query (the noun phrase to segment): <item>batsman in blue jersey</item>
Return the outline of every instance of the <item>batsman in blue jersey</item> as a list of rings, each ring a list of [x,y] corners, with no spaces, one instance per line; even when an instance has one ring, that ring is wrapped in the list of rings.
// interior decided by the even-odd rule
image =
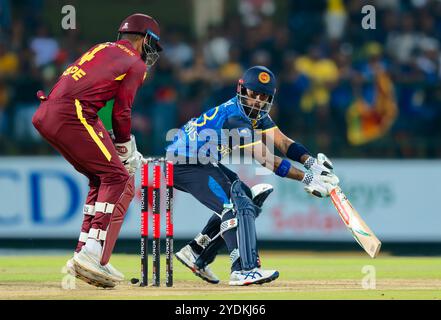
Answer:
[[[237,174],[225,167],[219,160],[237,150],[248,153],[261,164],[279,176],[301,181],[304,185],[307,192],[318,197],[328,197],[329,192],[340,182],[333,172],[332,162],[320,152],[316,158],[301,144],[285,136],[276,125],[269,115],[276,92],[276,80],[274,74],[264,66],[254,66],[246,71],[238,83],[236,96],[224,103],[209,110],[197,118],[192,119],[176,132],[173,142],[167,147],[167,158],[174,160],[174,185],[177,189],[191,194],[214,213],[202,231],[187,245],[176,253],[176,258],[194,272],[194,274],[211,283],[218,283],[219,279],[210,269],[209,264],[213,262],[217,253],[225,242],[231,259],[231,272],[229,284],[239,286],[269,282],[278,278],[279,271],[262,269],[258,252],[255,219],[260,215],[263,202],[273,190],[272,185],[260,184],[251,188],[241,181]],[[290,161],[274,155],[268,148],[269,142],[289,159],[303,164],[306,172],[293,167]]]

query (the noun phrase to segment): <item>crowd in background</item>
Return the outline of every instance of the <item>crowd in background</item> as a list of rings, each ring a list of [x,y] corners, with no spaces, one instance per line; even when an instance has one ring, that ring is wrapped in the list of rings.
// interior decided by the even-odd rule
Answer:
[[[244,70],[253,65],[264,65],[273,70],[278,79],[278,91],[271,115],[282,130],[295,139],[302,142],[313,150],[327,153],[333,157],[416,158],[436,158],[441,156],[441,47],[441,0],[394,0],[370,1],[376,8],[376,29],[363,29],[361,23],[365,15],[361,11],[364,2],[356,0],[333,0],[324,1],[290,0],[288,19],[281,21],[275,18],[277,0],[238,0],[237,14],[225,16],[223,24],[211,26],[203,38],[199,39],[175,26],[161,25],[164,51],[139,91],[134,104],[132,126],[141,150],[145,154],[160,154],[164,151],[166,130],[180,126],[189,119],[235,95],[237,82]],[[54,37],[45,21],[34,13],[44,9],[44,0],[24,1],[20,8],[22,19],[12,19],[14,6],[21,6],[8,0],[0,0],[0,155],[51,154],[55,153],[38,135],[32,127],[31,118],[39,104],[34,93],[41,88],[48,92],[64,69],[92,45],[81,33],[74,30],[66,31],[62,37]],[[353,117],[349,110],[362,100],[365,109],[353,109],[362,113],[378,106],[381,94],[392,112],[387,125],[373,139],[355,143],[350,137],[352,129],[356,133],[359,117]],[[384,94],[378,81],[379,73],[392,83],[386,87],[392,94]]]

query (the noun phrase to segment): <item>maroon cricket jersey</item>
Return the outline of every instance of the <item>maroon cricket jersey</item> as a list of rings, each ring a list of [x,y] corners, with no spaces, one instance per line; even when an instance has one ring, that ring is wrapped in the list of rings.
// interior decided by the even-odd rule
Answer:
[[[131,108],[136,93],[146,76],[146,66],[139,54],[132,46],[128,40],[119,40],[121,41],[97,44],[67,68],[49,94],[48,99],[64,99],[73,100],[78,99],[82,105],[84,114],[90,116],[96,116],[97,112],[110,100],[114,98],[114,104],[112,118],[113,129],[117,142],[125,142],[130,140],[131,124]]]

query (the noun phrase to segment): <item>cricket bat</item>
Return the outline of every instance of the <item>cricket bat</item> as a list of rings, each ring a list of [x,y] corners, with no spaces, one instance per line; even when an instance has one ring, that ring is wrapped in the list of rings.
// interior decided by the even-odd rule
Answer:
[[[360,246],[368,253],[370,257],[375,258],[379,253],[381,245],[380,241],[366,224],[352,205],[339,186],[331,190],[330,196],[333,204],[346,226]]]

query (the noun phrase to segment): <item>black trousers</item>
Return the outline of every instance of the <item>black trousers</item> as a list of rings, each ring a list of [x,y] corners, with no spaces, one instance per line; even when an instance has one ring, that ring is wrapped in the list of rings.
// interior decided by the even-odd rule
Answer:
[[[219,214],[221,214],[226,203],[230,203],[230,192],[231,184],[239,178],[236,173],[232,171],[220,163],[216,164],[208,163],[210,164],[178,164],[174,166],[174,187],[181,191],[189,193],[195,197],[199,201],[211,210]]]

